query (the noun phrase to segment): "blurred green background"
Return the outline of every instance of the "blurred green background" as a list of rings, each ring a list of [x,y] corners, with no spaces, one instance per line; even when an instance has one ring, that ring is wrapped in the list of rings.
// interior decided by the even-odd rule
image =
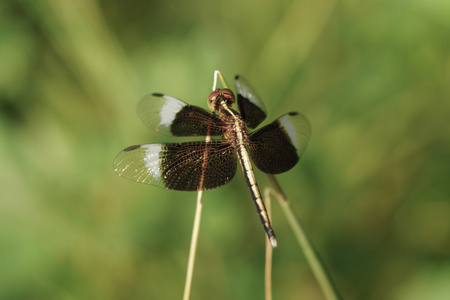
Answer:
[[[160,91],[205,108],[215,69],[221,70],[231,86],[234,74],[244,75],[260,94],[269,113],[268,122],[288,111],[302,111],[314,127],[311,142],[298,166],[278,178],[345,299],[450,299],[450,123],[450,2],[444,0],[380,1],[334,0],[218,1],[21,0],[0,2],[0,299],[182,299],[196,195],[138,184],[116,176],[111,165],[120,150],[134,144],[174,141],[145,127],[136,116],[136,103],[146,94]],[[264,235],[241,172],[231,184],[203,194],[204,209],[191,299],[263,299]],[[272,220],[280,243],[274,254],[273,286],[275,299],[324,299],[321,292],[277,204],[273,205]],[[267,177],[259,171],[257,175],[261,189],[268,185]]]

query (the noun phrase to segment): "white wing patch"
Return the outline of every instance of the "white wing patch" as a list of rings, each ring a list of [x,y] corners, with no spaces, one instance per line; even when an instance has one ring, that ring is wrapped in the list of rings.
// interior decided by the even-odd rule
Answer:
[[[291,122],[289,118],[289,114],[287,114],[278,119],[280,120],[279,121],[286,131],[296,149],[299,149],[299,146],[298,139],[294,125]]]
[[[170,127],[170,126],[175,118],[177,113],[187,104],[173,97],[164,95],[163,97],[167,100],[162,107],[159,114],[160,116],[160,123],[159,125],[164,127],[166,128]]]
[[[248,88],[244,88],[243,85],[242,87],[239,81],[236,81],[235,84],[237,93],[241,94],[244,98],[246,98],[252,103],[259,107],[263,107],[263,104],[258,101],[254,95],[250,92]],[[243,80],[242,78],[241,80]]]
[[[161,151],[161,144],[151,144],[147,145],[142,145],[142,148],[145,148],[145,155],[143,159],[146,166],[151,176],[155,178],[160,180],[161,176],[160,169],[160,165],[159,154]]]

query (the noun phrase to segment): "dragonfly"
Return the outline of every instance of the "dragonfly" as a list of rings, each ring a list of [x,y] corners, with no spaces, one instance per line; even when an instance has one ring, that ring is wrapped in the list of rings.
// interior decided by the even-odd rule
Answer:
[[[268,174],[278,174],[286,172],[296,165],[306,148],[311,135],[311,127],[306,117],[299,112],[288,112],[271,123],[255,130],[266,118],[266,111],[258,96],[243,77],[235,76],[236,98],[232,90],[227,88],[218,88],[209,94],[207,103],[210,111],[184,102],[176,98],[160,93],[153,93],[143,98],[138,104],[137,111],[140,118],[146,125],[165,135],[180,137],[205,136],[210,137],[203,140],[174,143],[159,143],[134,145],[126,148],[118,154],[113,164],[114,171],[119,175],[137,182],[178,191],[200,191],[218,188],[230,182],[235,175],[238,161],[240,165],[260,219],[272,247],[277,247],[277,240],[257,183],[252,163],[261,171]],[[232,108],[237,99],[239,113]]]

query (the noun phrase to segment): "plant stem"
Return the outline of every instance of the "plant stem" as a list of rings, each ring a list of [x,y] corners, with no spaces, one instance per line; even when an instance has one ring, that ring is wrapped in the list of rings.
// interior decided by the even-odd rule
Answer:
[[[203,180],[201,180],[198,193],[196,210],[195,215],[193,230],[191,241],[187,272],[183,300],[189,300],[192,283],[193,272],[195,263],[195,257],[198,241],[198,237],[200,225],[202,206],[201,200],[202,196],[203,186]],[[217,78],[219,78],[223,86],[227,88],[226,82],[221,72],[216,70],[214,73],[213,92],[217,87]],[[205,152],[205,161],[203,167],[202,165],[203,170],[206,170],[207,164],[208,149]],[[209,127],[206,139],[207,143],[211,141],[210,129]]]
[[[308,239],[303,229],[299,220],[295,215],[287,199],[282,192],[281,188],[273,175],[268,175],[270,180],[274,186],[274,194],[277,198],[289,224],[291,227],[298,242],[300,247],[304,253],[306,258],[319,285],[327,300],[341,300],[342,298],[336,288],[319,255]]]
[[[266,236],[266,245],[265,268],[265,299],[268,300],[272,300],[272,267],[273,249],[272,245],[269,239]],[[271,218],[271,205],[270,192],[270,188],[266,188],[264,193],[266,201],[265,202],[267,213],[269,214],[269,218]]]
[[[183,300],[188,300],[190,296],[190,292],[191,290],[193,273],[195,262],[195,256],[197,247],[198,237],[200,225],[202,206],[201,200],[202,196],[202,191],[199,191],[198,193],[196,210],[195,215],[193,230],[191,241],[189,256],[187,273],[185,285]]]

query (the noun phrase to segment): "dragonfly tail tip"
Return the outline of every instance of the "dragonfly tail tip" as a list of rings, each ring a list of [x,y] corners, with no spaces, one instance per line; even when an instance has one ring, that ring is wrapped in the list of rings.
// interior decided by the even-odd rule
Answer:
[[[270,238],[270,242],[273,248],[277,248],[277,241],[275,237],[273,236],[271,237]]]

